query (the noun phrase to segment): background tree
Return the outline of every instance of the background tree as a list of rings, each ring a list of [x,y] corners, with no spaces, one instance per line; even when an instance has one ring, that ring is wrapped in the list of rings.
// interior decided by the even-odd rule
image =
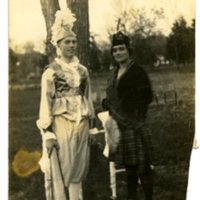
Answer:
[[[31,42],[26,42],[23,48],[24,49],[23,53],[18,51],[14,48],[10,46],[9,49],[9,79],[10,83],[23,83],[27,80],[32,79],[36,79],[40,78],[41,72],[42,74],[43,69],[48,63],[48,57],[44,54],[35,50],[34,44]]]
[[[141,64],[144,65],[152,66],[156,59],[156,54],[153,50],[152,46],[150,44],[150,39],[141,35],[137,34],[133,35],[132,34],[131,38],[133,42],[134,52],[134,54],[133,54],[136,61]]]
[[[100,69],[100,60],[99,58],[101,54],[101,52],[96,43],[94,36],[91,35],[90,37],[89,52],[89,69],[94,70],[95,70],[95,71]]]
[[[191,27],[189,27],[189,35],[190,33],[189,39],[190,41],[189,42],[191,51],[189,52],[191,52],[190,57],[190,61],[193,61],[194,63],[195,53],[195,18],[194,20],[193,18]]]
[[[34,50],[34,44],[33,43],[28,41],[29,42],[26,42],[23,48],[26,53],[30,53],[31,54]]]
[[[12,48],[9,48],[9,81],[10,83],[17,82],[15,81],[19,78],[17,77],[18,75],[17,76],[18,72],[17,74],[18,59],[19,61],[18,56]]]
[[[79,59],[82,64],[86,66],[89,66],[89,24],[88,5],[88,0],[66,0],[68,6],[74,14],[75,14],[77,19],[75,23],[74,31],[76,32],[77,36],[78,47],[77,51]]]
[[[48,55],[49,61],[53,60],[53,59],[55,55],[55,49],[53,45],[52,45],[50,41],[51,41],[51,28],[53,24],[55,19],[55,15],[56,11],[60,9],[59,3],[58,0],[40,0],[41,6],[42,8],[42,12],[45,20],[47,36],[46,37],[46,54]]]
[[[175,61],[176,61],[177,64],[183,63],[190,62],[194,61],[194,57],[195,55],[194,51],[195,47],[195,20],[193,20],[193,22],[191,26],[187,26],[186,20],[182,17],[181,17],[175,21],[171,30],[171,32],[167,39],[167,53],[169,58]]]
[[[167,40],[166,35],[165,37],[162,33],[158,32],[159,33],[155,33],[153,34],[147,38],[148,42],[151,47],[151,48],[155,55],[162,55],[166,56],[166,44]]]

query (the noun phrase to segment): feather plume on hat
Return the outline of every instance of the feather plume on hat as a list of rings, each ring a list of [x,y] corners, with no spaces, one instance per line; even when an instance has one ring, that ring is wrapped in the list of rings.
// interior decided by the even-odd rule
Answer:
[[[55,46],[57,46],[57,42],[67,36],[76,36],[76,35],[72,30],[74,23],[76,20],[76,19],[75,15],[71,12],[69,8],[66,9],[68,10],[58,10],[55,15],[55,21],[51,29],[52,29],[52,36],[51,43]]]

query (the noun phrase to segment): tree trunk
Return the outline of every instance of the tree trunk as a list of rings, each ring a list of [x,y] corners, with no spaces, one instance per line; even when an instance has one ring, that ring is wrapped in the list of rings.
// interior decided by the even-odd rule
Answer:
[[[77,48],[78,57],[81,63],[82,64],[87,67],[89,66],[89,24],[88,5],[88,0],[66,0],[68,6],[75,15],[76,15],[77,21],[75,22],[74,31],[77,35],[78,49]]]
[[[56,11],[60,9],[58,0],[40,0],[41,5],[42,9],[42,12],[45,20],[47,33],[46,40],[46,48],[45,50],[48,56],[50,62],[51,61],[54,59],[55,55],[55,48],[51,43],[51,28],[53,24],[55,19],[55,15]]]

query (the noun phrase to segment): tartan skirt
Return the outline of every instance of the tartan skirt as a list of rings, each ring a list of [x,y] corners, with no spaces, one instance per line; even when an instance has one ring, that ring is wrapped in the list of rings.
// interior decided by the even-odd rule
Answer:
[[[136,129],[132,127],[128,127],[118,125],[121,134],[119,142],[115,153],[111,152],[109,158],[115,162],[117,166],[121,167],[123,166],[134,165],[138,165],[141,170],[151,163],[152,157],[152,144],[151,140],[150,131],[145,125],[143,125]]]

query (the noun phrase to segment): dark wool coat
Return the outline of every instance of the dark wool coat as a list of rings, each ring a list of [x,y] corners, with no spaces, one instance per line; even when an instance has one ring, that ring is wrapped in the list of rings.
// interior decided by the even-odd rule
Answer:
[[[111,155],[111,159],[114,159],[117,164],[124,165],[132,165],[138,164],[144,166],[150,162],[150,137],[148,132],[144,125],[144,120],[145,120],[148,107],[152,100],[152,94],[151,85],[148,77],[145,71],[137,64],[132,61],[128,66],[124,74],[117,80],[118,66],[114,73],[113,78],[110,83],[107,89],[107,103],[110,114],[117,122],[121,133],[121,138],[115,155]]]

